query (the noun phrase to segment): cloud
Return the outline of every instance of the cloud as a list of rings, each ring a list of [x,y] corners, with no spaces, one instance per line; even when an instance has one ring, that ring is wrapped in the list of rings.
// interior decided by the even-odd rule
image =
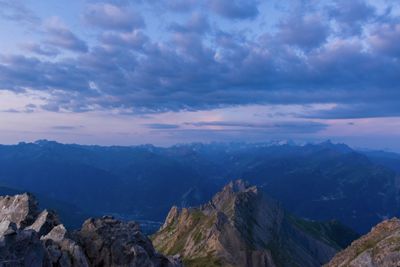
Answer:
[[[135,30],[133,29],[143,28],[145,25],[144,19],[141,14],[127,6],[120,6],[112,4],[106,3],[98,3],[96,4],[92,4],[88,6],[84,14],[84,18],[87,23],[94,26],[104,29],[130,31]]]
[[[198,1],[196,0],[164,0],[166,1],[162,1],[167,7],[169,9],[176,12],[182,12],[182,13],[191,11],[198,3]]]
[[[40,18],[33,13],[30,9],[26,7],[23,1],[17,0],[12,1],[4,0],[0,0],[0,18],[17,22],[25,23],[30,24],[37,24],[40,22]]]
[[[54,46],[73,51],[78,52],[88,52],[88,47],[85,41],[82,40],[69,30],[58,17],[53,17],[45,22],[45,28],[47,35],[46,43]]]
[[[303,117],[323,119],[344,119],[367,118],[394,117],[400,117],[400,110],[398,101],[385,100],[384,102],[380,101],[377,103],[362,103],[340,104],[331,109],[315,110],[303,116]]]
[[[180,127],[179,125],[175,124],[156,123],[153,123],[149,124],[144,124],[144,126],[150,129],[160,130],[177,129]]]
[[[29,104],[19,109],[13,108],[12,108],[1,110],[0,111],[0,112],[13,113],[33,113],[37,108],[37,106],[33,104]]]
[[[103,33],[100,37],[100,39],[102,43],[111,47],[123,47],[129,49],[141,50],[143,49],[145,44],[149,41],[149,39],[142,31],[138,30],[135,30],[131,32],[114,33],[116,32],[107,32]]]
[[[50,57],[54,57],[60,54],[60,51],[57,49],[53,47],[43,46],[37,43],[27,43],[22,45],[22,48],[27,51],[38,55]]]
[[[223,17],[230,19],[252,19],[256,17],[259,13],[258,4],[259,4],[257,0],[208,0],[208,6],[210,10]]]
[[[328,24],[322,19],[317,15],[306,15],[296,14],[280,23],[278,28],[279,32],[277,36],[282,43],[299,47],[303,49],[311,49],[319,46],[325,42],[329,34],[330,29]]]
[[[52,129],[57,130],[67,131],[80,129],[84,127],[80,125],[81,126],[77,126],[61,125],[57,125],[59,126],[55,126],[51,127]]]
[[[231,121],[210,121],[206,122],[195,122],[185,123],[185,125],[190,125],[198,127],[218,127],[216,130],[221,127],[223,128],[250,129],[261,129],[271,131],[288,132],[295,133],[311,133],[318,132],[327,128],[329,126],[323,123],[310,121],[292,121],[282,122],[260,123],[249,122]]]
[[[400,42],[400,22],[398,23],[387,23],[377,26],[373,29],[372,33],[369,38],[369,43],[374,51],[383,55],[391,57],[400,58],[400,46],[398,45]]]
[[[335,0],[331,6],[327,10],[330,17],[338,24],[339,28],[339,34],[344,36],[359,35],[362,33],[364,25],[367,21],[372,20],[376,18],[376,8],[365,1],[359,0],[348,1],[346,0]]]
[[[2,55],[0,59],[0,88],[20,92],[29,89],[47,94],[43,108],[48,110],[82,112],[94,110],[105,110],[123,114],[146,113],[156,113],[187,110],[192,111],[257,104],[264,105],[295,105],[334,104],[338,107],[330,114],[316,111],[315,117],[334,117],[334,113],[341,117],[350,116],[391,116],[398,113],[400,102],[400,81],[397,76],[400,72],[399,52],[396,44],[400,42],[398,20],[392,17],[381,20],[370,19],[375,13],[363,10],[355,18],[365,31],[358,35],[339,34],[332,25],[351,16],[334,12],[324,4],[312,8],[308,6],[288,17],[277,16],[274,25],[265,28],[255,20],[257,30],[250,32],[241,26],[249,24],[236,18],[231,21],[222,20],[211,13],[205,16],[202,8],[212,8],[217,13],[217,5],[252,6],[258,11],[258,2],[222,1],[207,1],[203,7],[193,7],[191,13],[176,15],[171,19],[168,9],[159,14],[160,23],[145,29],[130,21],[132,8],[144,7],[136,3],[113,4],[97,3],[91,5],[108,14],[96,25],[107,31],[91,32],[90,48],[57,19],[50,20],[46,25],[47,42],[29,47],[25,55]],[[49,58],[37,55],[52,54],[46,48],[51,46],[82,52]],[[373,107],[368,114],[365,108],[357,112],[344,106],[366,107],[376,105],[381,105],[381,111]],[[146,8],[157,1],[148,2],[142,1]],[[114,13],[104,8],[108,5],[113,6]],[[114,15],[122,20],[107,19]],[[353,6],[345,12],[356,12]]]
[[[194,13],[188,21],[184,24],[172,23],[169,27],[170,30],[183,33],[196,33],[201,34],[206,32],[211,29],[207,18],[203,15],[196,13]]]

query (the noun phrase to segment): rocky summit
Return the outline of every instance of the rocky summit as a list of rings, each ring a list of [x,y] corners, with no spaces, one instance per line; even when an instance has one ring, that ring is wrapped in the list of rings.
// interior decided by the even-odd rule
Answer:
[[[349,247],[337,254],[325,267],[395,267],[400,266],[400,220],[396,218],[384,221],[373,228],[370,232],[352,243]]]
[[[140,232],[139,225],[133,222],[123,223],[111,217],[105,217],[98,219],[89,219],[85,222],[80,230],[73,233],[69,233],[54,212],[46,210],[39,212],[38,203],[32,195],[28,194],[0,197],[0,267],[49,267],[53,266],[62,267],[109,267],[174,267],[181,266],[180,259],[168,258],[156,252],[150,240]]]
[[[161,229],[152,237],[155,247],[164,254],[171,255],[180,255],[183,259],[185,266],[235,266],[239,267],[254,266],[299,266],[303,267],[312,266],[320,266],[330,260],[338,250],[347,245],[355,235],[352,231],[335,222],[325,223],[319,223],[303,220],[286,213],[278,203],[264,195],[257,187],[253,187],[241,180],[237,180],[226,185],[223,190],[215,195],[210,202],[197,208],[186,208],[180,209],[173,207],[170,211]]]

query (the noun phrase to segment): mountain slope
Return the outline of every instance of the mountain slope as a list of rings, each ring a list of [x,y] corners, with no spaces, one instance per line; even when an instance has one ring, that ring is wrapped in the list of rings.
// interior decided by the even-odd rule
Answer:
[[[336,255],[325,267],[371,267],[380,266],[385,267],[400,266],[400,220],[394,217],[393,219],[387,220],[377,225],[367,234],[355,241],[347,248]]]
[[[153,237],[153,242],[157,249],[167,255],[181,254],[187,266],[319,266],[328,261],[342,245],[344,241],[333,238],[333,234],[346,233],[355,234],[341,226],[336,227],[336,232],[331,231],[334,227],[313,222],[308,222],[288,215],[277,202],[268,198],[256,187],[251,187],[241,180],[229,183],[221,192],[216,194],[210,202],[198,208],[192,208],[179,210],[176,206],[171,209],[163,226]]]

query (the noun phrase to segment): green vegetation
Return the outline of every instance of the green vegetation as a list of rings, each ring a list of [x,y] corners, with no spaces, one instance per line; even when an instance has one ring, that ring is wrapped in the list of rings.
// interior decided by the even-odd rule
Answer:
[[[302,219],[297,218],[293,216],[289,215],[288,217],[291,222],[297,227],[313,236],[313,237],[325,242],[339,249],[345,248],[350,245],[353,240],[359,238],[359,235],[349,228],[341,224],[337,221],[321,222],[310,221]]]
[[[202,236],[201,230],[198,230],[194,233],[193,238],[195,245],[199,244],[200,240],[201,242]]]
[[[211,267],[218,267],[223,266],[222,262],[218,259],[213,256],[205,256],[207,257],[202,257],[190,259],[185,259],[183,260],[184,266],[189,267],[206,267],[204,266]]]

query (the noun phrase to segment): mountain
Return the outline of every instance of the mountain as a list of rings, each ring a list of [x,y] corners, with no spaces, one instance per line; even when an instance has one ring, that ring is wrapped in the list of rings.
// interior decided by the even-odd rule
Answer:
[[[275,201],[267,197],[259,188],[250,186],[241,180],[237,180],[228,184],[206,204],[196,208],[186,208],[180,209],[173,207],[170,211],[162,228],[152,237],[155,247],[161,252],[168,255],[182,255],[185,266],[238,266],[242,267],[251,266],[318,266],[329,261],[334,254],[357,236],[354,232],[336,222],[324,223],[311,222],[297,218],[285,212],[283,208]]]
[[[350,149],[344,150],[342,146],[337,150],[333,144],[323,144],[321,145],[308,145],[301,147],[280,147],[263,151],[248,164],[240,169],[236,176],[247,180],[253,184],[260,186],[265,192],[281,202],[290,211],[296,215],[306,218],[317,220],[325,220],[336,219],[362,233],[367,231],[374,225],[382,220],[399,214],[399,176],[393,169],[374,163],[366,156]],[[245,154],[242,158],[249,158]]]
[[[376,226],[367,234],[355,241],[347,248],[336,255],[328,264],[324,265],[326,267],[343,267],[347,266],[352,267],[366,267],[385,266],[389,267],[394,266],[400,266],[400,220],[396,218],[386,220]]]
[[[20,195],[0,197],[0,266],[27,267],[82,267],[97,266],[120,267],[124,266],[137,267],[182,267],[181,263],[178,259],[168,258],[156,252],[151,242],[140,230],[139,225],[134,222],[122,222],[111,217],[93,218],[87,219],[80,230],[71,233],[67,230],[53,211],[47,210],[40,211],[37,201],[33,195],[25,193]]]
[[[394,153],[395,152],[377,151],[373,151],[370,150],[366,151],[361,151],[361,153],[365,154],[370,160],[377,163],[392,169],[399,173],[400,173],[400,154]]]
[[[17,145],[0,145],[0,185],[23,192],[28,191],[38,196],[42,203],[52,203],[42,198],[64,203],[81,210],[80,214],[100,215],[111,214],[117,218],[144,221],[154,229],[166,216],[171,206],[187,207],[199,205],[207,201],[225,184],[233,178],[242,178],[257,186],[267,194],[281,202],[285,209],[298,216],[312,220],[338,220],[361,233],[367,232],[372,226],[386,218],[400,216],[399,175],[395,168],[395,164],[386,164],[369,155],[354,150],[344,144],[334,144],[329,141],[317,144],[297,145],[291,142],[277,142],[253,144],[239,143],[182,144],[164,148],[148,145],[127,147],[113,146],[109,147],[60,144],[56,142],[43,140],[32,143],[21,143]],[[68,224],[79,226],[84,221],[82,216],[63,216],[74,220]]]

